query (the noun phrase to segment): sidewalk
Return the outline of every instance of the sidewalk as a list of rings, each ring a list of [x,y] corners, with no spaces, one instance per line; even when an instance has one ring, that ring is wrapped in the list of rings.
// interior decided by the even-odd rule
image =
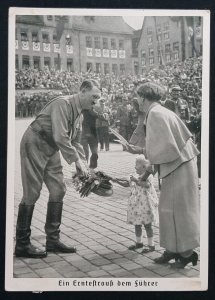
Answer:
[[[42,259],[14,258],[14,277],[19,278],[74,278],[125,277],[154,278],[199,277],[199,263],[194,267],[190,265],[183,270],[175,270],[169,265],[160,265],[154,264],[153,259],[161,255],[163,249],[159,247],[159,228],[154,226],[154,232],[156,247],[156,251],[146,254],[140,254],[141,250],[131,251],[126,248],[134,242],[134,229],[132,225],[126,224],[126,218],[127,200],[129,193],[129,188],[124,188],[114,184],[114,193],[112,197],[104,198],[91,194],[86,198],[80,198],[78,193],[73,188],[71,182],[72,173],[73,169],[62,160],[64,168],[65,181],[67,186],[67,192],[64,199],[64,206],[61,229],[61,236],[62,240],[76,247],[78,252],[75,254],[49,254],[46,258]],[[134,165],[135,155],[130,154],[122,151],[121,145],[111,143],[109,152],[99,152],[99,168],[110,175],[117,176],[125,176],[134,172]],[[41,196],[35,207],[32,225],[32,242],[40,248],[45,246],[45,235],[44,228],[48,195],[45,185],[41,191]],[[20,170],[19,145],[21,137],[30,120],[16,120],[16,162],[14,235],[15,237],[15,229],[18,207],[22,194],[22,190]],[[143,230],[144,237],[143,242],[146,243],[146,236]],[[155,178],[156,188],[158,192],[157,178]]]

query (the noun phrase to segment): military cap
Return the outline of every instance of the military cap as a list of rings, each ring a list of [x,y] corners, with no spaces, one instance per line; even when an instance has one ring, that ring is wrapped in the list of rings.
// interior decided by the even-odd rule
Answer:
[[[171,90],[172,91],[182,91],[182,90],[179,85],[176,85],[172,87]]]

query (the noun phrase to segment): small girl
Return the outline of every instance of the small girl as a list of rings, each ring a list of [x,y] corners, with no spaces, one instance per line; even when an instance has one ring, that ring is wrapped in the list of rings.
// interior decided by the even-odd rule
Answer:
[[[131,192],[130,196],[128,200],[127,219],[127,224],[133,224],[135,227],[136,243],[128,247],[129,250],[134,250],[143,247],[142,238],[142,225],[144,225],[147,234],[148,246],[142,250],[142,253],[146,253],[151,252],[155,250],[153,235],[152,222],[157,223],[158,213],[158,199],[153,183],[153,176],[151,173],[145,181],[142,179],[146,173],[150,165],[149,161],[145,157],[144,155],[137,156],[135,166],[136,174],[130,176],[129,180],[125,180],[116,178],[113,181],[125,187],[130,185]]]

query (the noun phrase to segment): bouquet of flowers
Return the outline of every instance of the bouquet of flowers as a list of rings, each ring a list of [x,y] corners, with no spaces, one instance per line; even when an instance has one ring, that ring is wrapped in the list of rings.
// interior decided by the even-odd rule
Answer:
[[[98,171],[94,173],[89,173],[88,175],[84,176],[77,173],[73,176],[73,183],[76,189],[79,193],[81,197],[87,197],[91,192],[101,196],[106,197],[111,196],[113,193],[113,187],[110,181],[111,177],[100,171]]]

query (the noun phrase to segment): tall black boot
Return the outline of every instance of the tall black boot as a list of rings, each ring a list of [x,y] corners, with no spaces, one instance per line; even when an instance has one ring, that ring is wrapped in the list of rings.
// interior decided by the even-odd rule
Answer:
[[[16,239],[15,254],[17,257],[38,258],[42,258],[47,256],[47,252],[45,251],[40,250],[33,246],[30,241],[31,229],[30,229],[32,218],[34,207],[34,205],[30,205],[20,204],[18,213],[16,229]]]
[[[62,202],[48,202],[47,216],[46,217],[45,231],[47,235],[46,246],[46,250],[50,252],[76,253],[76,248],[65,245],[64,243],[60,241],[60,230],[59,228],[61,224],[61,221],[63,204]]]

